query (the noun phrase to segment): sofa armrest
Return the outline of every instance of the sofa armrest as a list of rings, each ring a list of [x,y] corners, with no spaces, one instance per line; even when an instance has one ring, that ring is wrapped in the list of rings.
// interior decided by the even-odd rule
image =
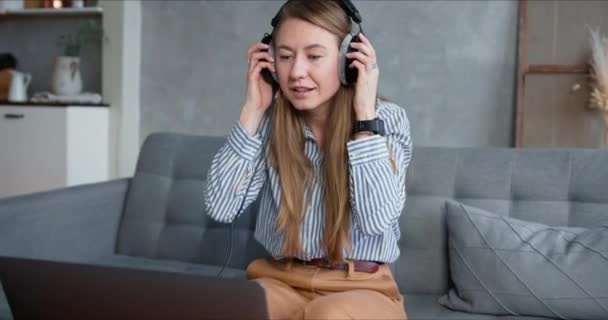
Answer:
[[[66,261],[88,261],[103,255],[112,254],[115,249],[115,241],[127,191],[131,178],[124,178],[110,181],[58,189],[50,191],[0,199],[0,255]]]

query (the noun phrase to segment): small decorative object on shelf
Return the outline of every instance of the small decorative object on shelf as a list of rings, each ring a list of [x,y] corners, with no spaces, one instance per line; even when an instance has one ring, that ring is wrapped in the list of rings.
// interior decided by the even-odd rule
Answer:
[[[69,0],[43,0],[43,7],[46,8],[50,8],[59,9],[72,6],[71,5],[71,1]]]
[[[589,107],[601,111],[605,126],[605,139],[604,143],[608,148],[608,39],[600,35],[598,30],[589,29],[591,37],[590,41],[591,43],[591,94]]]
[[[51,88],[54,93],[60,95],[76,95],[80,93],[82,89],[82,81],[80,69],[80,57],[76,56],[58,56],[56,59]]]
[[[101,95],[97,93],[85,92],[81,93],[77,95],[63,96],[59,95],[55,95],[49,92],[38,92],[33,95],[30,101],[37,103],[61,103],[84,104],[101,104],[103,103]]]
[[[83,8],[84,6],[84,0],[72,0],[71,7],[74,8]]]
[[[23,9],[25,4],[24,5],[24,0],[0,0],[0,13],[4,13],[8,10],[16,10]]]
[[[81,94],[82,89],[82,81],[80,67],[80,51],[84,45],[90,42],[99,40],[102,34],[102,30],[98,23],[93,20],[86,21],[76,33],[62,35],[58,40],[58,45],[63,46],[64,51],[63,55],[56,58],[55,67],[52,80],[51,91],[57,95],[68,96]]]
[[[44,1],[42,0],[25,0],[25,9],[34,9],[43,7]]]

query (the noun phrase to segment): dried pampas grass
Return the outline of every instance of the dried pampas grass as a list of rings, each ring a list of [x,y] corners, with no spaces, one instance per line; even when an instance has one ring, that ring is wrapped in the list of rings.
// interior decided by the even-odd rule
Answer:
[[[591,37],[590,39],[591,49],[591,88],[590,107],[593,109],[598,109],[603,112],[608,112],[608,39],[601,36],[597,30],[589,29]]]

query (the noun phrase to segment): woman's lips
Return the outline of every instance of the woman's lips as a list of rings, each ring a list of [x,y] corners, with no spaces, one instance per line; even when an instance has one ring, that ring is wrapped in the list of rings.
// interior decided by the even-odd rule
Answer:
[[[309,96],[314,90],[315,89],[309,88],[292,88],[292,93],[295,99],[303,99]]]

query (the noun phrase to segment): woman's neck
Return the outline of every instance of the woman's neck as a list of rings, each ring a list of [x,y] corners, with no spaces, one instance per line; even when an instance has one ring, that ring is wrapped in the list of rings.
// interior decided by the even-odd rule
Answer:
[[[306,124],[311,130],[314,136],[316,141],[319,146],[323,146],[324,139],[327,126],[327,123],[329,119],[329,102],[312,110],[306,112],[302,115]]]

